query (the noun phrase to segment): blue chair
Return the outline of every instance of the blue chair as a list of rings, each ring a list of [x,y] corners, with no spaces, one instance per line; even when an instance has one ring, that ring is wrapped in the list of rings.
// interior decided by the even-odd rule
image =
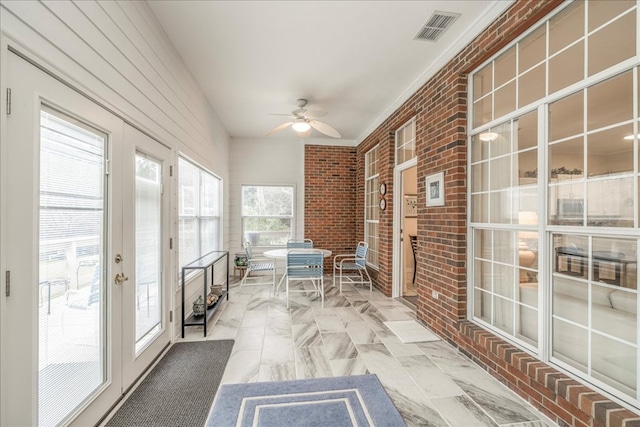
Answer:
[[[310,239],[298,240],[290,239],[287,243],[287,249],[302,248],[313,248],[313,241]]]
[[[324,255],[322,251],[318,250],[300,250],[293,249],[288,251],[287,255],[286,276],[286,289],[287,309],[289,306],[289,292],[307,292],[307,290],[300,290],[290,291],[290,281],[301,281],[308,280],[312,282],[316,293],[320,295],[322,303],[322,307],[324,307],[324,282],[323,278],[324,270]]]
[[[366,266],[366,256],[368,249],[368,244],[362,241],[357,244],[355,253],[351,254],[339,254],[334,257],[333,270],[333,282],[335,287],[337,275],[339,279],[339,287],[341,293],[343,283],[354,284],[368,284],[370,288],[370,293],[372,290],[372,281],[368,273]]]
[[[250,242],[245,242],[245,249],[247,257],[247,267],[244,275],[241,281],[241,285],[259,285],[268,284],[275,285],[276,268],[274,260],[269,258],[262,258],[254,256]],[[264,282],[262,279],[266,276],[257,276],[260,280],[254,283],[246,282],[250,273],[267,272],[272,271],[272,277],[271,282]]]

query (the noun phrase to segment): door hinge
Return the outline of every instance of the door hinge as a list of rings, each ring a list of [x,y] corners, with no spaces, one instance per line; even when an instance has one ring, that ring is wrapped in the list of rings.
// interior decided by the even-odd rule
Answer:
[[[173,175],[173,167],[171,164],[169,167],[169,176],[172,177]]]
[[[105,159],[105,175],[109,175],[110,173],[110,163],[111,165],[110,159]]]
[[[7,96],[6,107],[7,115],[10,115],[11,113],[11,89],[9,88],[7,88]]]
[[[169,248],[170,250],[173,249],[173,238],[170,238],[169,241]]]
[[[169,316],[169,322],[172,323],[173,319],[173,311],[170,311]]]
[[[10,279],[10,271],[6,271],[5,276],[6,284],[6,288],[5,293],[6,291],[6,296],[9,297],[10,295],[10,288],[11,284]]]

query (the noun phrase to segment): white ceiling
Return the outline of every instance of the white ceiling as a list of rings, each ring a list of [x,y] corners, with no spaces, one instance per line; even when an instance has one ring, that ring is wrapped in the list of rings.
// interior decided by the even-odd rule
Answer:
[[[360,142],[452,57],[511,4],[509,0],[427,1],[186,1],[148,0],[149,5],[230,135],[235,138],[262,138],[267,131],[288,120],[268,113],[289,113],[296,108],[297,98],[308,98],[308,109],[329,112],[322,120],[338,130],[346,143]],[[436,43],[412,40],[434,11],[453,12],[462,14]],[[298,139],[289,128],[269,137],[279,139]],[[318,142],[333,140],[314,130],[310,138]]]

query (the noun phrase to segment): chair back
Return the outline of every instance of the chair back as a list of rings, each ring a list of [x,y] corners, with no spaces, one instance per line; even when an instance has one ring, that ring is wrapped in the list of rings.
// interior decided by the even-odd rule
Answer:
[[[310,239],[298,240],[290,239],[287,243],[287,249],[300,248],[313,248],[313,241]]]
[[[366,266],[366,256],[368,249],[368,243],[364,242],[365,241],[360,241],[357,245],[355,255],[356,260],[355,263],[360,267],[365,268]]]
[[[324,271],[324,256],[323,252],[319,250],[307,251],[296,251],[296,249],[288,250],[287,257],[287,277],[292,279],[295,278],[319,278],[323,277]]]
[[[247,260],[251,260],[253,258],[251,245],[250,242],[246,242],[245,245],[246,257],[247,255]]]

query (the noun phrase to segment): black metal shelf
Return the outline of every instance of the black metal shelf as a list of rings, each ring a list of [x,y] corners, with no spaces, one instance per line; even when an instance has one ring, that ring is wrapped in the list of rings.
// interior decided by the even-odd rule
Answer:
[[[215,312],[222,302],[223,298],[229,299],[229,255],[228,251],[213,251],[187,265],[182,268],[182,286],[181,290],[182,302],[182,336],[184,339],[186,326],[203,326],[205,338],[207,334],[207,324]],[[214,285],[215,271],[215,264],[226,257],[226,288],[219,297],[217,301],[209,308],[207,308],[205,314],[197,317],[192,314],[185,319],[186,310],[185,301],[185,288],[187,271],[192,270],[202,270],[203,276],[203,297],[206,301],[207,294],[209,269],[211,269],[211,285]]]

